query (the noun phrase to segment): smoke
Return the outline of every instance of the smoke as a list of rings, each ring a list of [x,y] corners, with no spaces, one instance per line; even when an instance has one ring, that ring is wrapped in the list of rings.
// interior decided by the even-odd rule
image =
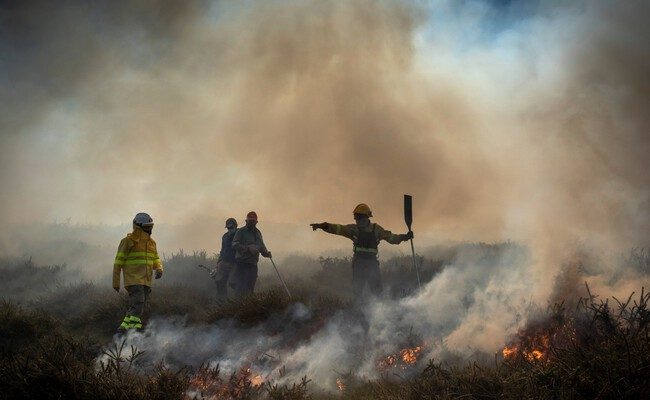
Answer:
[[[308,231],[307,222],[349,222],[352,207],[360,202],[370,203],[377,221],[390,230],[401,231],[401,193],[414,194],[416,243],[423,245],[448,240],[495,241],[510,239],[526,244],[532,252],[526,262],[505,260],[496,267],[481,269],[480,263],[457,260],[414,298],[394,304],[381,303],[371,312],[370,329],[380,341],[390,342],[389,315],[415,315],[400,324],[431,331],[457,352],[465,343],[490,352],[523,320],[529,303],[541,303],[573,293],[584,279],[618,294],[645,273],[622,268],[617,255],[635,246],[647,246],[650,223],[649,49],[648,2],[609,3],[604,1],[538,2],[437,1],[429,3],[388,1],[276,1],[260,2],[170,2],[154,1],[110,4],[23,2],[1,6],[0,65],[0,217],[4,222],[0,235],[3,252],[13,248],[15,231],[35,222],[70,218],[83,224],[122,224],[144,209],[156,218],[158,233],[167,228],[159,247],[170,251],[218,237],[209,221],[257,210],[263,224],[286,224],[264,233],[273,254],[297,249],[305,252],[342,247],[343,242]],[[285,358],[313,373],[332,360],[307,345]],[[336,348],[338,324],[311,345]],[[576,261],[576,254],[589,254],[587,262]]]
[[[243,215],[249,209],[257,209],[264,220],[305,224],[313,219],[348,220],[351,207],[362,200],[371,204],[379,220],[399,230],[401,192],[413,193],[416,200],[416,229],[449,238],[480,240],[588,237],[598,244],[636,242],[648,228],[647,99],[648,84],[644,72],[648,63],[644,2],[630,2],[622,6],[593,1],[564,6],[552,2],[522,6],[498,6],[480,2],[437,2],[426,5],[404,2],[308,2],[274,1],[265,3],[137,2],[127,5],[50,4],[27,2],[3,7],[3,107],[2,121],[3,219],[16,222],[74,217],[75,221],[121,223],[137,210],[147,209],[163,223],[215,215]]]

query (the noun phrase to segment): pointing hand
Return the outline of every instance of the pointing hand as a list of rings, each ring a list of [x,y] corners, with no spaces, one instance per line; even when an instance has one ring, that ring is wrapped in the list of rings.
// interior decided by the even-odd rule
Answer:
[[[310,225],[314,231],[318,229],[327,230],[329,226],[330,225],[326,222],[322,223],[316,223],[310,224]]]

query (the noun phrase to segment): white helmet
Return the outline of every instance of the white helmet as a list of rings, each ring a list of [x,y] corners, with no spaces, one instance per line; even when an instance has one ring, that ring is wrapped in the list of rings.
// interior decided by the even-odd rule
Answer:
[[[133,220],[133,224],[137,226],[143,227],[144,226],[153,226],[154,224],[153,220],[150,216],[149,214],[141,212],[141,213],[136,214],[136,215]]]

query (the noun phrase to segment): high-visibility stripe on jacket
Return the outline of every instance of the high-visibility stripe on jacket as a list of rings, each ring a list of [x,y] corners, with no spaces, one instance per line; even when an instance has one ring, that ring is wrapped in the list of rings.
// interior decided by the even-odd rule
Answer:
[[[357,233],[355,237],[353,234],[353,252],[355,256],[366,258],[376,258],[378,251],[378,247],[379,241],[376,230],[377,224],[371,224],[372,230],[367,230],[357,229]]]
[[[132,329],[142,329],[143,326],[140,317],[129,315],[128,315],[124,317],[123,321],[120,326],[120,328],[125,330]]]
[[[163,266],[158,254],[155,241],[150,236],[140,228],[136,227],[133,232],[129,234],[121,241],[114,261],[113,280],[113,288],[120,288],[120,275],[123,274],[124,280],[124,286],[139,285],[151,286],[153,270],[163,270]]]
[[[354,242],[359,235],[359,227],[355,224],[349,224],[345,225],[328,223],[327,229],[324,230],[329,233],[345,237],[350,239]],[[402,235],[393,233],[383,228],[377,224],[371,223],[366,229],[367,232],[374,231],[378,241],[383,240],[391,244],[398,244],[402,242]],[[353,251],[355,252],[371,254],[377,254],[378,250],[375,248],[360,247],[354,246]]]

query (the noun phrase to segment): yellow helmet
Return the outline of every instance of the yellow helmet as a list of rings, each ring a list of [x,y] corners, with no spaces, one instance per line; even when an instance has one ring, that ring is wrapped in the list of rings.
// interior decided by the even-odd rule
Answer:
[[[361,203],[356,206],[353,211],[353,214],[359,214],[369,216],[367,217],[372,217],[372,213],[368,205],[364,203]]]

